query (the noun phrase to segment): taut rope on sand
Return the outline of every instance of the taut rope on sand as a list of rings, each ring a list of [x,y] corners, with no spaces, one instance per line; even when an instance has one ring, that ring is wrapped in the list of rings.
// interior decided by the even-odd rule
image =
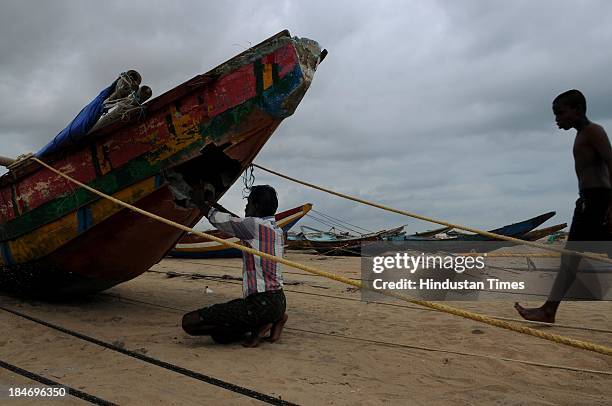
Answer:
[[[362,289],[370,290],[408,302],[494,326],[544,339],[554,342],[607,355],[612,357],[612,348],[602,345],[544,332],[528,327],[521,326],[468,311],[437,303],[409,298],[391,291],[377,290],[369,288],[360,282],[324,271],[249,248],[193,229],[131,205],[88,186],[52,167],[33,155],[30,159],[34,160],[51,171],[62,177],[95,194],[131,210],[168,225],[236,249],[298,269],[344,283]]]
[[[612,259],[595,254],[579,252],[550,246],[507,236],[497,234],[486,231],[473,228],[436,219],[399,209],[393,208],[372,202],[363,199],[338,192],[300,180],[288,176],[261,166],[257,164],[253,164],[253,166],[270,173],[299,184],[350,200],[399,214],[418,219],[482,235],[486,237],[502,240],[564,254],[578,256],[612,264]]]
[[[505,357],[454,350],[450,350],[420,345],[396,343],[392,342],[345,335],[336,333],[330,333],[299,328],[291,327],[285,327],[285,330],[295,331],[309,334],[325,336],[341,339],[350,340],[378,345],[415,350],[444,353],[463,356],[519,363],[538,367],[558,369],[595,374],[612,376],[612,371],[607,371],[588,369],[583,368],[524,360]],[[120,295],[105,293],[105,295],[115,298],[120,301],[125,301],[135,303],[177,311],[183,313],[190,311],[190,309],[184,309],[136,299],[124,297]],[[234,282],[219,280],[214,282],[225,283],[239,283]],[[193,274],[185,273],[180,273],[179,276],[190,276]],[[155,271],[147,271],[162,274],[167,274],[167,272]],[[429,309],[417,308],[421,310],[431,310]],[[295,293],[300,291],[291,291]]]

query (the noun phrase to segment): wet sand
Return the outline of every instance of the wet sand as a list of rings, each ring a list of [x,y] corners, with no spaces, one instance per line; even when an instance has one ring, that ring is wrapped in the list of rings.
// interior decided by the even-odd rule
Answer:
[[[454,404],[605,405],[612,399],[612,357],[573,348],[426,309],[405,302],[365,303],[352,287],[284,267],[289,320],[279,343],[263,343],[259,348],[247,349],[238,344],[220,346],[207,337],[189,337],[179,327],[183,312],[241,296],[241,259],[205,260],[165,259],[144,275],[84,301],[48,304],[0,296],[2,305],[92,337],[246,388],[299,404]],[[1,360],[118,404],[252,404],[261,402],[225,389],[193,379],[95,345],[2,311],[0,321],[4,327],[0,342]],[[612,302],[572,302],[562,304],[557,318],[561,326],[536,327],[547,331],[612,347]],[[290,251],[286,258],[350,277],[359,278],[360,258],[325,257]],[[454,302],[457,307],[497,316],[517,318],[511,302]],[[33,382],[0,368],[0,386],[37,385]],[[530,365],[519,361],[551,364],[565,367],[609,372],[604,374]],[[85,403],[75,398],[66,398],[72,404]],[[586,327],[609,331],[590,331]]]

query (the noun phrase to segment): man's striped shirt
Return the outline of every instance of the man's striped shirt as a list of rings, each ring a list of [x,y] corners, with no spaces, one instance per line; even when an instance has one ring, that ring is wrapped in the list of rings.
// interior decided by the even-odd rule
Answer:
[[[239,238],[244,246],[276,256],[283,257],[283,232],[276,224],[274,217],[254,217],[238,218],[212,208],[209,212],[207,217],[211,223],[222,232]],[[243,252],[243,293],[244,297],[260,292],[280,290],[283,286],[283,281],[281,267],[279,263]]]

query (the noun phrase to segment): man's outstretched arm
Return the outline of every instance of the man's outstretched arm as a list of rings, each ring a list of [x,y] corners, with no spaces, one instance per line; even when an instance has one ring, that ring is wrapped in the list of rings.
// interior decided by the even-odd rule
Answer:
[[[239,238],[242,240],[252,240],[255,236],[255,230],[256,224],[251,217],[243,218],[237,217],[212,207],[207,214],[207,217],[211,224],[221,231],[225,233]]]
[[[255,237],[255,224],[252,218],[243,219],[216,203],[213,203],[214,199],[214,193],[202,185],[193,188],[191,199],[206,216],[213,226],[225,233],[239,238],[242,240],[249,240]]]

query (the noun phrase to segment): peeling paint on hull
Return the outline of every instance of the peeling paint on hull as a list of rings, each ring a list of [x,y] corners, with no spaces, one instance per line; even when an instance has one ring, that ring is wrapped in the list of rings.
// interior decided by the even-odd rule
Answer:
[[[316,55],[309,55],[311,67],[304,65],[303,40],[292,39],[286,31],[269,39],[207,73],[199,76],[148,102],[145,117],[136,118],[129,122],[112,124],[93,134],[79,144],[45,158],[51,165],[86,184],[182,224],[193,225],[203,216],[198,210],[177,204],[176,197],[170,191],[165,174],[168,169],[188,171],[182,174],[190,181],[216,181],[217,198],[221,197],[252,161],[282,120],[292,114],[310,83],[309,72],[316,68]],[[0,177],[0,289],[18,286],[21,293],[79,294],[99,291],[139,275],[162,258],[181,236],[182,232],[119,208],[74,185],[43,168],[30,165]],[[212,148],[230,162],[228,172],[221,176],[219,168],[207,167],[203,154]]]

